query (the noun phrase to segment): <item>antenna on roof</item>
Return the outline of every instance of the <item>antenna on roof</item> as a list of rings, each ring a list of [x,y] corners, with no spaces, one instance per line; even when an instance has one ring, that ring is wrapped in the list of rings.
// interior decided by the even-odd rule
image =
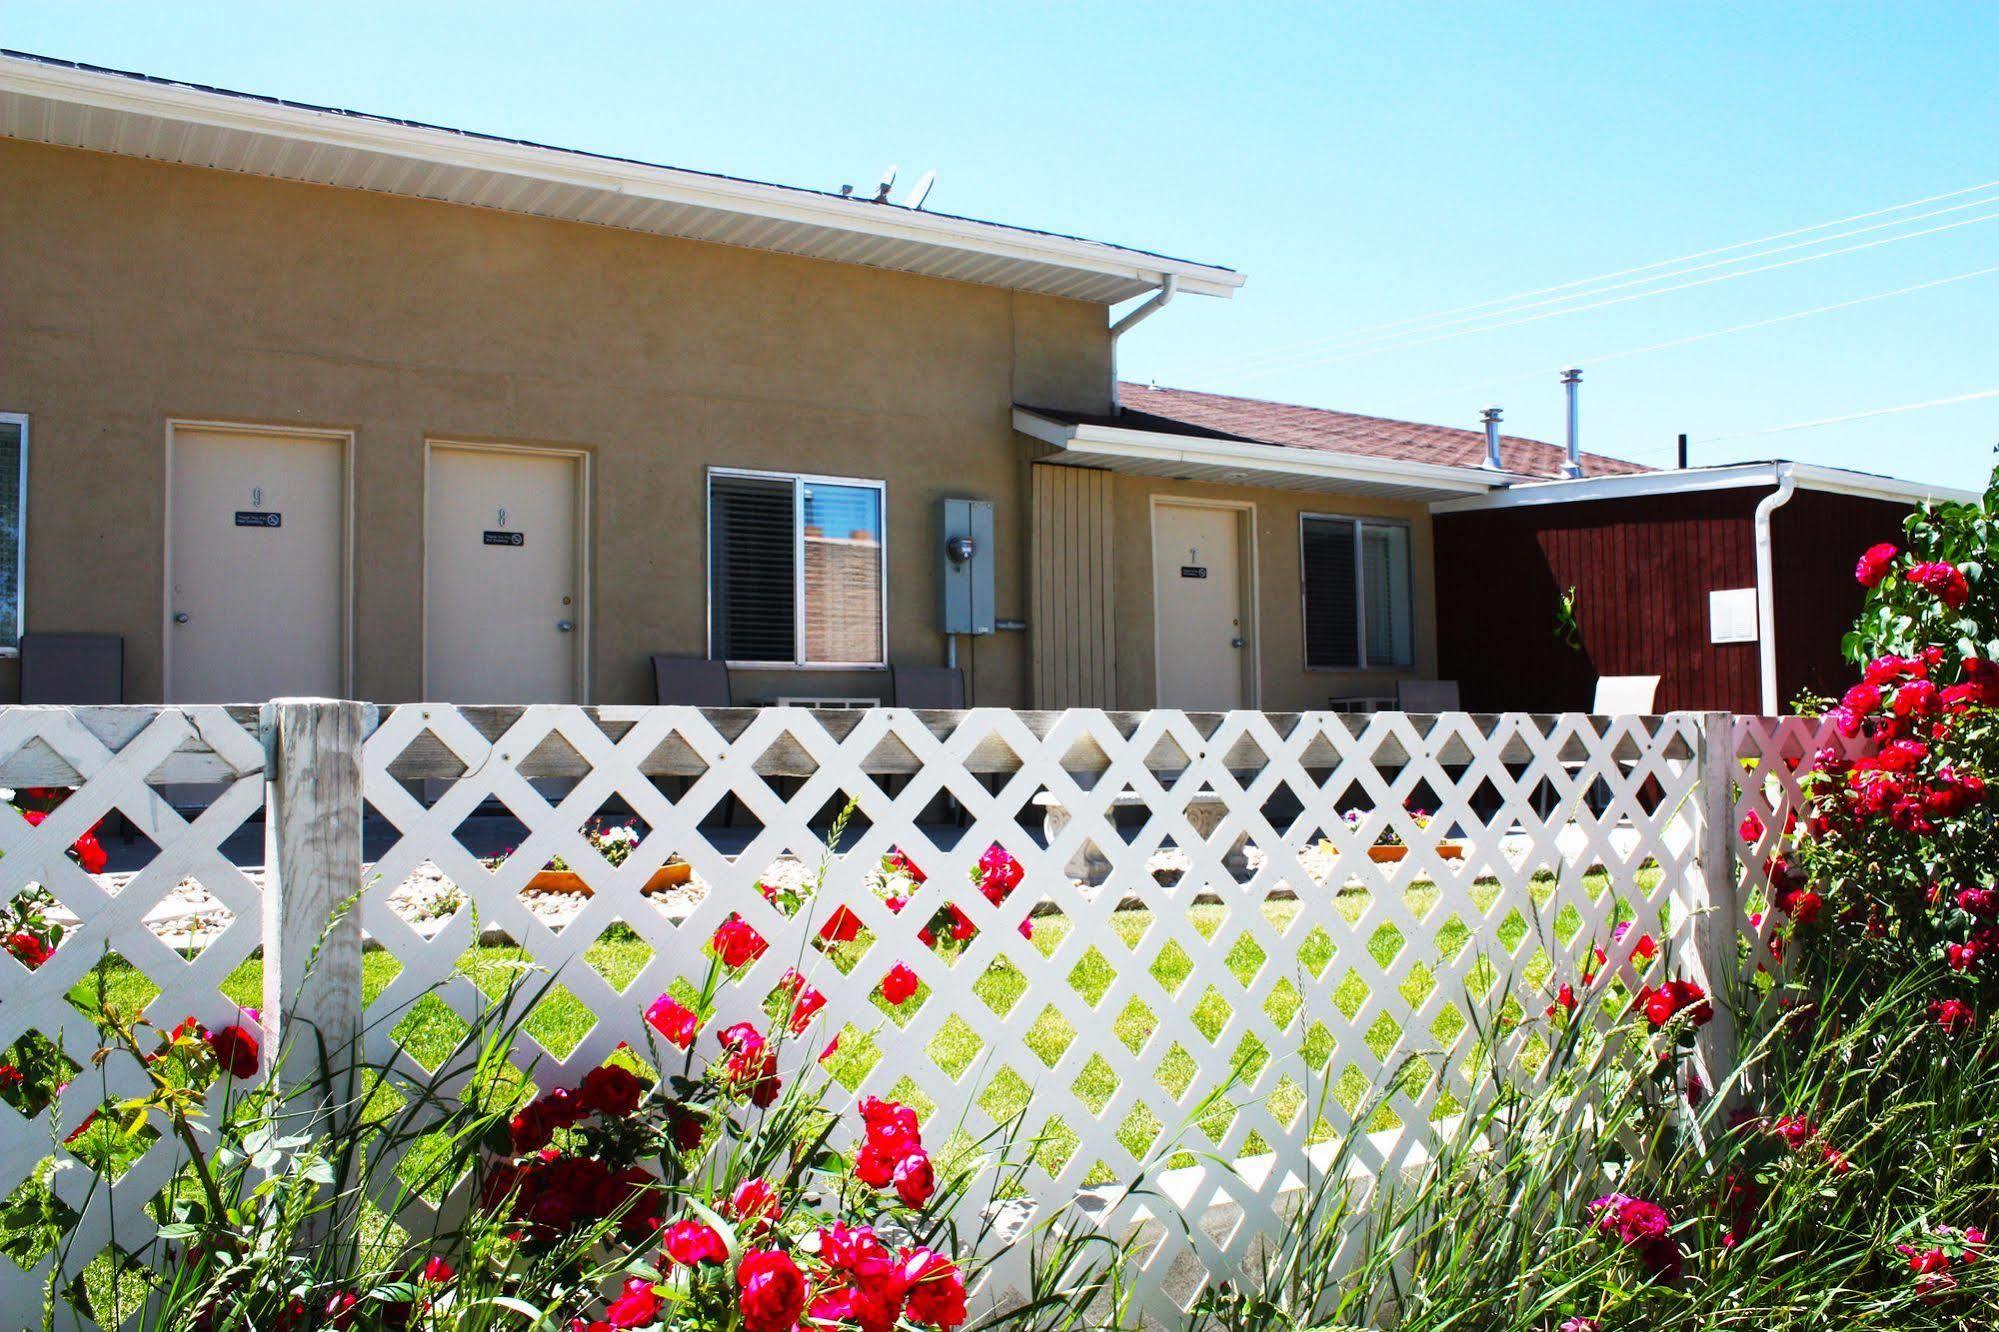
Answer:
[[[877,186],[874,201],[878,202],[886,202],[889,193],[895,181],[898,169],[896,165],[890,164]]]
[[[937,171],[929,170],[919,177],[915,185],[903,201],[903,206],[913,210],[921,210],[928,195],[937,180]]]

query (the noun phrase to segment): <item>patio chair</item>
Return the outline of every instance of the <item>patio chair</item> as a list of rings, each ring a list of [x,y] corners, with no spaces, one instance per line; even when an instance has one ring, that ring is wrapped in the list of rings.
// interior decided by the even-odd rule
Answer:
[[[1459,682],[1453,680],[1403,680],[1397,682],[1397,710],[1412,713],[1435,713],[1459,711],[1461,707]]]
[[[1591,712],[1596,715],[1649,715],[1654,711],[1656,691],[1661,677],[1657,675],[1643,676],[1618,676],[1598,677]]]
[[[726,663],[708,658],[656,654],[651,656],[657,704],[700,707],[729,707],[734,705],[730,676]],[[719,806],[724,827],[732,827],[737,800],[732,792],[724,797]],[[672,796],[676,801],[684,797],[694,778],[679,778]]]
[[[964,673],[959,667],[913,667],[890,665],[890,697],[894,706],[922,710],[962,711],[966,705]],[[946,801],[956,826],[965,826],[968,816],[964,808],[947,794],[940,794],[938,800]],[[881,779],[884,791],[893,796],[907,780],[885,776]],[[937,802],[933,802],[917,815],[919,822]]]
[[[20,672],[20,703],[35,705],[84,705],[123,703],[123,645],[121,636],[103,634],[30,633],[21,637],[19,648]]]
[[[655,688],[655,700],[657,704],[705,707],[728,707],[734,705],[729,670],[724,662],[704,657],[653,655],[651,659]]]
[[[967,704],[963,670],[956,667],[907,667],[890,665],[890,693],[894,706],[927,710],[963,710]]]

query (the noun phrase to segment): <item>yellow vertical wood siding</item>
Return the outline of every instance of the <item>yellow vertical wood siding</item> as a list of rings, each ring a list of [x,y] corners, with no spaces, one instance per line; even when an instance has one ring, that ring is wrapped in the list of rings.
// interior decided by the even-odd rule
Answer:
[[[1116,707],[1116,608],[1115,604],[1113,478],[1110,472],[1054,465],[1033,465],[1031,530],[1032,552],[1030,629],[1033,641],[1033,696],[1037,708]]]

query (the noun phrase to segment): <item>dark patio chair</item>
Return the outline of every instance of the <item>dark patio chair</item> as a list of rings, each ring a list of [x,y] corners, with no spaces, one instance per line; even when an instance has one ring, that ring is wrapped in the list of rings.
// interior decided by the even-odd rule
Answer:
[[[1454,680],[1401,680],[1396,685],[1397,707],[1399,711],[1424,714],[1459,711],[1461,707],[1459,683]]]
[[[708,658],[656,654],[651,656],[657,704],[717,708],[734,706],[730,675],[725,662]],[[737,798],[729,793],[718,805],[724,827],[732,827]],[[694,779],[681,777],[670,797],[677,801],[684,797]]]
[[[121,636],[104,634],[30,633],[20,639],[20,701],[24,704],[49,705],[86,705],[123,703],[123,645]]]
[[[728,707],[734,705],[729,672],[725,662],[703,657],[653,655],[651,659],[655,686],[655,700],[657,704],[705,707]]]
[[[966,706],[964,672],[956,667],[905,667],[891,665],[890,669],[890,691],[894,706],[924,710],[964,710]]]

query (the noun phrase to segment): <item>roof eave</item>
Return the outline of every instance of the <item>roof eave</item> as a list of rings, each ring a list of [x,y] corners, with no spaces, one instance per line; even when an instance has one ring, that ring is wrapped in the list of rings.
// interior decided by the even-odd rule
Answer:
[[[1233,270],[1112,245],[766,183],[742,180],[326,110],[12,56],[0,57],[0,94],[39,98],[91,113],[151,117],[231,133],[390,156],[398,159],[806,226],[1027,265],[1043,265],[1104,279],[1103,294],[1090,297],[1108,304],[1157,288],[1171,275],[1181,292],[1228,298],[1245,279]],[[984,279],[988,285],[1036,287],[1022,273],[1020,283],[1006,282],[1004,271]]]
[[[1688,494],[1755,486],[1775,486],[1788,473],[1802,489],[1910,504],[1947,501],[1972,502],[1980,498],[1975,492],[1808,464],[1784,462],[1760,462],[1683,470],[1646,472],[1576,479],[1533,480],[1483,495],[1439,501],[1431,506],[1434,513],[1541,506],[1673,494]]]
[[[1527,479],[1515,473],[1423,463],[1211,437],[1059,421],[1026,408],[1014,408],[1014,429],[1078,457],[1216,468],[1243,473],[1243,484],[1256,484],[1256,478],[1286,477],[1336,490],[1342,482],[1392,488],[1409,492],[1411,498],[1435,499],[1482,494],[1498,486]]]

